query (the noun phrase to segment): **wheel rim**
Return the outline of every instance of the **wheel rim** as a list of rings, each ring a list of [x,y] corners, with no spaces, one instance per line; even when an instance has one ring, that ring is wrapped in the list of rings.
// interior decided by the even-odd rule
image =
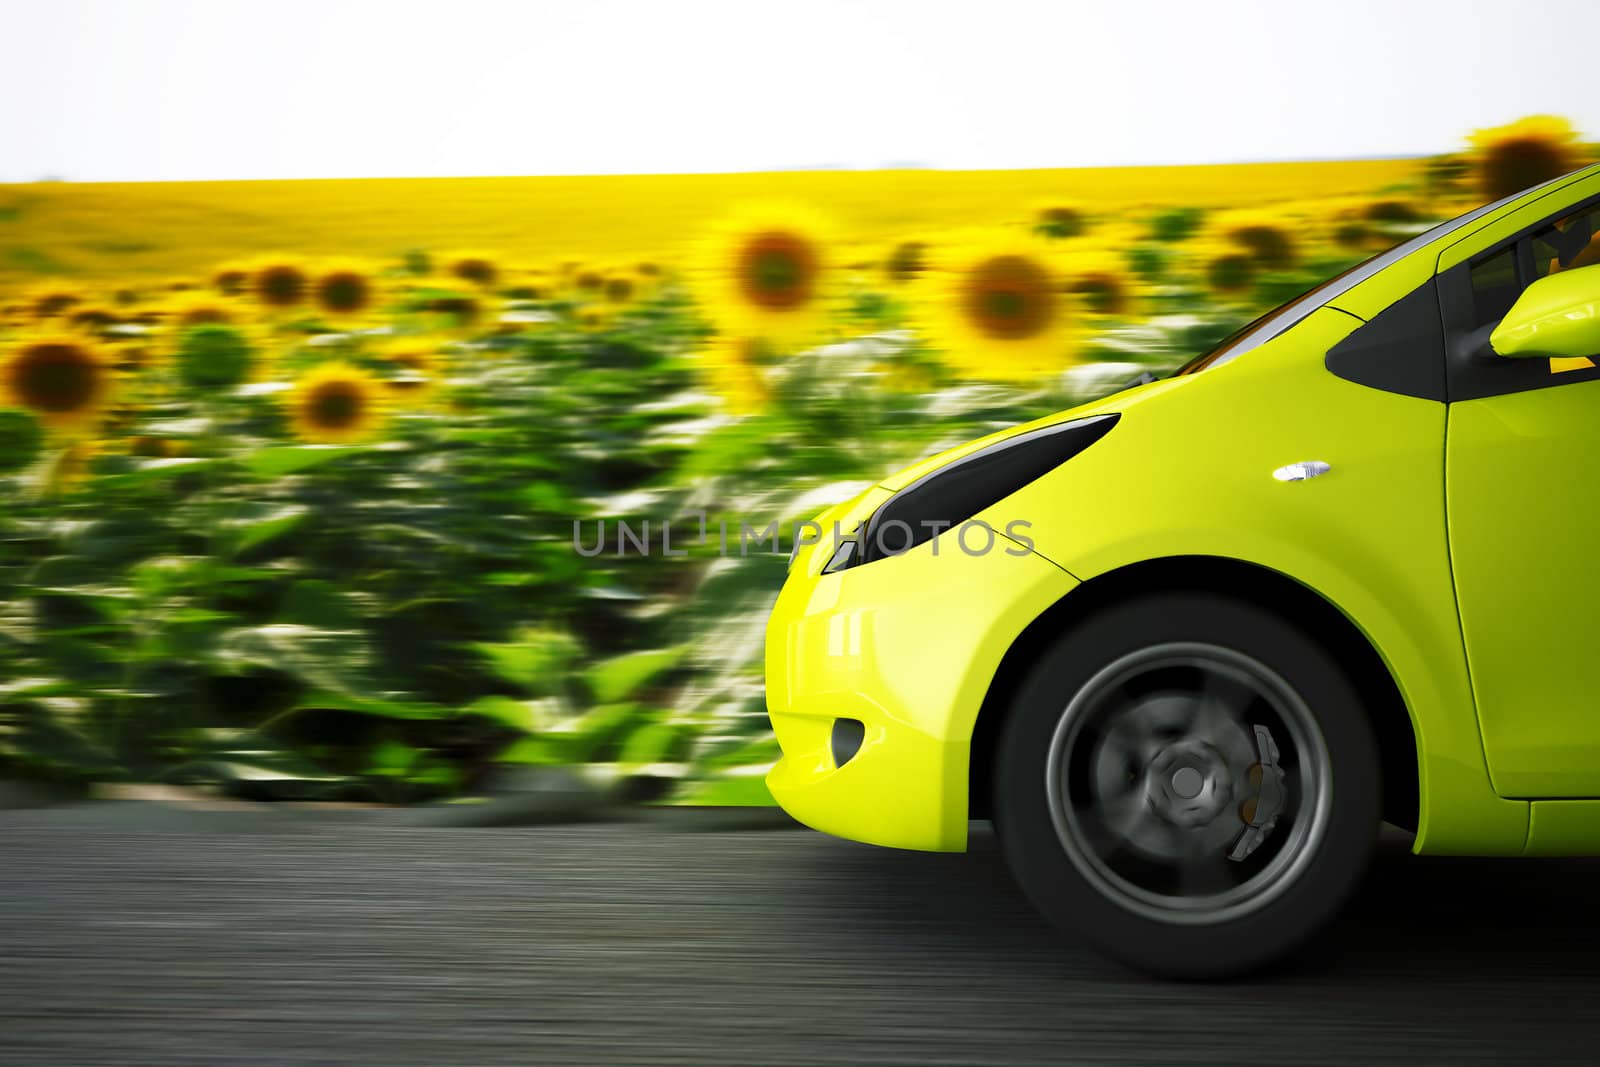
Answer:
[[[1075,866],[1102,894],[1132,912],[1167,923],[1222,923],[1260,909],[1293,885],[1326,834],[1332,782],[1330,761],[1323,735],[1303,698],[1275,671],[1243,652],[1207,643],[1167,643],[1131,652],[1098,671],[1067,703],[1052,738],[1045,775],[1051,816],[1062,846]]]

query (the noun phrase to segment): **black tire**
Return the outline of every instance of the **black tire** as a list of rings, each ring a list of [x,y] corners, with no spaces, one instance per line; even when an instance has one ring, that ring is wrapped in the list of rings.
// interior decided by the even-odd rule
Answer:
[[[999,742],[993,815],[1006,859],[1031,902],[1055,924],[1078,932],[1108,955],[1145,972],[1183,979],[1238,975],[1283,957],[1330,921],[1364,873],[1377,835],[1381,809],[1379,760],[1372,731],[1354,686],[1327,651],[1289,622],[1253,604],[1204,593],[1155,594],[1106,608],[1066,632],[1043,652],[1017,691]]]

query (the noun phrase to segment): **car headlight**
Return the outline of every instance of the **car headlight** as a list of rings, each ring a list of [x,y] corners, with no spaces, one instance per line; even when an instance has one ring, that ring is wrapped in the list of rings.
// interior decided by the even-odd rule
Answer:
[[[1106,414],[1055,424],[1004,439],[936,469],[894,494],[871,515],[852,538],[840,542],[822,573],[831,573],[902,553],[928,541],[945,530],[955,528],[1083,451],[1108,433],[1120,415]]]

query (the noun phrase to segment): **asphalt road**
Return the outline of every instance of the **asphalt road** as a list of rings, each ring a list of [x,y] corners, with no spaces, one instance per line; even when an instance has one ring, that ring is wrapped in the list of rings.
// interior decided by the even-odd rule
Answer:
[[[1054,934],[1026,908],[985,835],[968,855],[939,856],[871,849],[800,830],[712,831],[687,821],[472,830],[421,826],[401,812],[183,813],[130,802],[0,814],[0,1061],[7,1064],[558,1063],[642,1064],[1139,1062],[1152,1064],[1419,1061],[1458,1063],[1594,1062],[1600,1051],[1600,862],[1424,860],[1388,845],[1360,896],[1329,936],[1277,974],[1221,985],[1149,981],[1103,961],[1073,937]]]

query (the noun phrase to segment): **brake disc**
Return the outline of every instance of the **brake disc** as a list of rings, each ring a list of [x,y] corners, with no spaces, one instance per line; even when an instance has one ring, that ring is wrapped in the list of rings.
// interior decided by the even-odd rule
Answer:
[[[1242,861],[1260,847],[1271,833],[1285,806],[1287,795],[1285,770],[1278,764],[1279,750],[1268,729],[1262,725],[1254,725],[1253,729],[1259,762],[1249,771],[1256,793],[1241,803],[1239,813],[1245,827],[1227,856],[1231,861]]]

